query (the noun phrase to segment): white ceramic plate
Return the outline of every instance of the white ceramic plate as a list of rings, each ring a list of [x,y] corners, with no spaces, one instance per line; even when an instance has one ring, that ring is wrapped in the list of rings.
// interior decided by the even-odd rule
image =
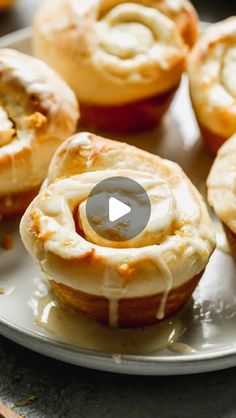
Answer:
[[[18,234],[17,222],[13,223],[9,222],[1,226],[0,234],[11,233],[14,238],[14,248],[10,251],[0,250],[0,288],[5,288],[5,294],[0,295],[0,333],[18,343],[43,354],[74,364],[108,371],[137,374],[162,375],[196,373],[230,367],[236,365],[236,268],[230,255],[218,248],[214,254],[208,266],[205,274],[194,296],[194,308],[188,307],[191,318],[185,331],[182,335],[180,341],[192,347],[195,351],[189,354],[177,354],[167,349],[140,355],[126,354],[123,347],[123,354],[114,349],[110,354],[101,349],[102,345],[98,343],[96,348],[96,333],[91,327],[89,338],[93,339],[93,350],[75,344],[70,344],[62,332],[56,333],[35,324],[34,306],[35,302],[33,295],[38,295],[44,291],[38,288],[39,271],[25,252]],[[185,78],[170,111],[161,127],[152,132],[126,138],[128,142],[178,162],[184,169],[200,190],[204,192],[205,181],[212,159],[201,143],[197,126],[192,112],[187,89],[187,81]],[[0,40],[0,47],[11,47],[30,54],[30,30],[28,29],[10,35]],[[224,234],[219,230],[218,236],[219,244],[224,250]],[[56,320],[60,322],[60,312]],[[138,334],[138,338],[142,340],[142,335]]]

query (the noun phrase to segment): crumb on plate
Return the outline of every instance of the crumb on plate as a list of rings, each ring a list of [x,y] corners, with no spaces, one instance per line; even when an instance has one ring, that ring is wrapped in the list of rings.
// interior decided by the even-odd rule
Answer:
[[[31,395],[26,398],[16,403],[15,403],[14,407],[17,408],[26,406],[30,404],[36,400],[37,398],[37,396],[35,395]]]

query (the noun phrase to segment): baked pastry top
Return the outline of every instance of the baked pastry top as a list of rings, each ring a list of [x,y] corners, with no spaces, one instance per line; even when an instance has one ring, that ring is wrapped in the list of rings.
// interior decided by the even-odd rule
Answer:
[[[204,128],[221,137],[225,140],[236,132],[236,33],[236,17],[231,17],[225,21],[212,25],[204,34],[194,48],[190,55],[189,62],[190,90],[195,112],[200,125]]]
[[[214,231],[202,198],[178,165],[126,144],[108,140],[88,133],[80,133],[69,139],[62,145],[53,158],[47,179],[40,193],[31,204],[23,217],[21,224],[21,236],[28,251],[40,265],[43,272],[56,282],[78,291],[108,299],[138,298],[162,294],[162,301],[157,314],[158,319],[165,317],[165,304],[170,291],[186,284],[195,276],[203,272],[215,245]],[[114,176],[127,177],[137,181],[147,191],[152,207],[150,220],[143,232],[133,239],[122,242],[105,240],[91,229],[88,223],[85,208],[90,192],[98,182]]]
[[[194,10],[190,3],[184,0],[161,0],[157,1],[151,0],[130,1],[118,0],[56,0],[44,4],[37,14],[34,25],[34,48],[37,55],[45,60],[65,78],[77,94],[81,102],[99,105],[119,105],[133,102],[163,93],[178,86],[186,62],[187,44],[191,45],[195,42],[197,35],[197,18]]]
[[[212,167],[207,181],[208,191],[208,199],[210,204],[214,209],[215,212],[228,228],[234,233],[236,233],[236,163],[235,165],[236,157],[236,134],[229,139],[225,143],[220,149]]]
[[[0,199],[13,194],[24,193],[39,186],[45,178],[52,155],[63,140],[75,132],[79,114],[76,97],[69,87],[45,64],[39,60],[16,51],[3,48],[0,52]]]

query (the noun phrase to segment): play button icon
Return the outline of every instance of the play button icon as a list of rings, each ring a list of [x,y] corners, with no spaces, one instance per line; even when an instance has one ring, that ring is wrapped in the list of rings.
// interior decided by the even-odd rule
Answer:
[[[114,222],[131,212],[131,207],[130,207],[119,200],[113,197],[112,196],[109,200],[109,220],[110,222]]]
[[[150,219],[151,211],[151,206],[149,198],[144,188],[137,182],[127,177],[118,177],[111,177],[100,182],[94,187],[89,196],[86,203],[86,214],[87,220],[90,226],[96,233],[106,240],[120,242],[130,240],[140,234],[145,228]]]

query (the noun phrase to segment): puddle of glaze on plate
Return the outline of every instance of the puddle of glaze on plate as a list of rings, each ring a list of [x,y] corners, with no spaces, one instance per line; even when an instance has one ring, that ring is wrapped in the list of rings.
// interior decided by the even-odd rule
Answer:
[[[192,302],[190,302],[180,314],[172,318],[172,319],[150,327],[133,329],[116,329],[103,326],[81,314],[71,311],[64,307],[55,299],[51,290],[45,280],[35,279],[36,290],[30,300],[29,303],[33,310],[36,325],[45,329],[63,341],[76,346],[106,352],[125,354],[146,354],[155,353],[162,349],[168,348],[169,344],[175,352],[184,353],[189,353],[194,351],[185,344],[178,343],[178,340],[187,328],[192,319]]]

